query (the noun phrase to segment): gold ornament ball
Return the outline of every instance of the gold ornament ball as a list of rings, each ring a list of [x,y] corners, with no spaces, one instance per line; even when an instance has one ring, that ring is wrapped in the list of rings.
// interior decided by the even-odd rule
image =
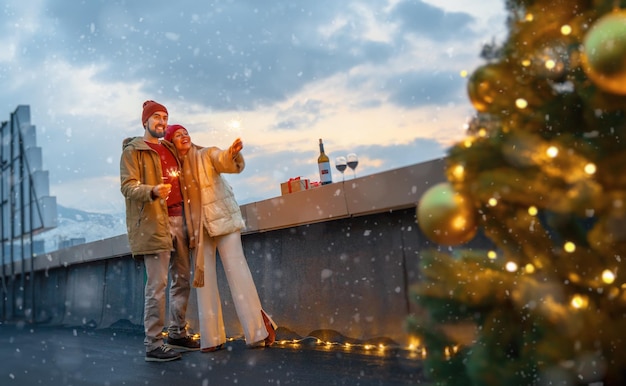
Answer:
[[[421,198],[417,208],[417,216],[418,224],[424,234],[431,240],[439,244],[451,246],[465,243],[473,239],[477,232],[476,215],[471,201],[465,196],[454,191],[450,183],[444,182],[433,186],[424,193]]]
[[[626,95],[626,11],[621,10],[612,12],[597,20],[586,34],[583,40],[583,69],[590,79],[601,89],[610,93]]]
[[[507,93],[510,81],[510,74],[507,74],[502,65],[490,63],[479,67],[472,74],[468,80],[467,87],[468,96],[475,109],[480,112],[486,112],[492,110],[498,110],[501,101]]]
[[[524,97],[524,91],[519,83],[520,75],[518,71],[508,64],[504,62],[488,63],[477,68],[472,74],[468,80],[467,87],[467,91],[470,101],[476,110],[483,113],[487,112],[492,113],[499,114],[504,110],[513,108],[517,98]]]

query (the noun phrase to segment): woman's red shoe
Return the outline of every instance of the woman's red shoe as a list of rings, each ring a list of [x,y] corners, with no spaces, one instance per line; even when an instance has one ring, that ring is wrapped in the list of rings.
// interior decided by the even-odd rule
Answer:
[[[261,311],[264,323],[266,328],[268,332],[268,336],[265,340],[265,347],[268,347],[272,345],[275,341],[276,336],[275,332],[275,328],[273,324],[266,315],[265,312]]]

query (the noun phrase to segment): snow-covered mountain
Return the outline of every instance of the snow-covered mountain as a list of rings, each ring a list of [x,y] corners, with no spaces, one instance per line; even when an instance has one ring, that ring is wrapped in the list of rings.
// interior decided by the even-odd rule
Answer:
[[[35,241],[39,240],[44,242],[44,251],[49,252],[70,246],[109,238],[126,233],[126,226],[124,213],[116,214],[111,214],[93,213],[65,207],[57,204],[57,227],[41,233],[34,236]]]

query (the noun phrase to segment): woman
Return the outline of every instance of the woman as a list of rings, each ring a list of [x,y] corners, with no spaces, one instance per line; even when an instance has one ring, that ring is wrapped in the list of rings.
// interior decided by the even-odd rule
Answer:
[[[245,165],[243,157],[240,153],[244,145],[238,137],[226,151],[215,147],[203,148],[193,144],[187,130],[182,125],[169,125],[164,139],[172,142],[182,163],[185,185],[189,199],[190,214],[193,230],[189,236],[196,240],[198,246],[195,250],[195,260],[194,285],[197,289],[201,343],[201,352],[212,352],[223,348],[226,338],[216,274],[216,251],[218,251],[223,265],[237,314],[243,330],[246,342],[251,347],[270,346],[275,340],[275,324],[262,308],[252,276],[243,252],[240,232],[244,226],[239,206],[236,201],[231,186],[222,178],[221,173],[240,173]]]

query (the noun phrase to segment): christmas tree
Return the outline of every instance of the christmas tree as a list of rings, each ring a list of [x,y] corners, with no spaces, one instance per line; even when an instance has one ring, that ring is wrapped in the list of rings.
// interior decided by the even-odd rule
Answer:
[[[626,168],[626,9],[626,0],[506,0],[508,35],[503,43],[485,47],[481,55],[485,62],[468,77],[468,96],[476,112],[469,125],[467,137],[449,149],[446,166],[447,182],[429,188],[417,205],[417,221],[424,234],[437,244],[455,247],[429,251],[421,256],[421,280],[411,288],[414,301],[428,311],[429,317],[409,319],[409,330],[422,338],[427,351],[425,376],[440,385],[625,385],[626,381],[626,177],[620,173]],[[478,233],[487,237],[493,246],[480,250],[466,246]],[[474,330],[469,339],[462,341],[449,331],[468,324]]]

